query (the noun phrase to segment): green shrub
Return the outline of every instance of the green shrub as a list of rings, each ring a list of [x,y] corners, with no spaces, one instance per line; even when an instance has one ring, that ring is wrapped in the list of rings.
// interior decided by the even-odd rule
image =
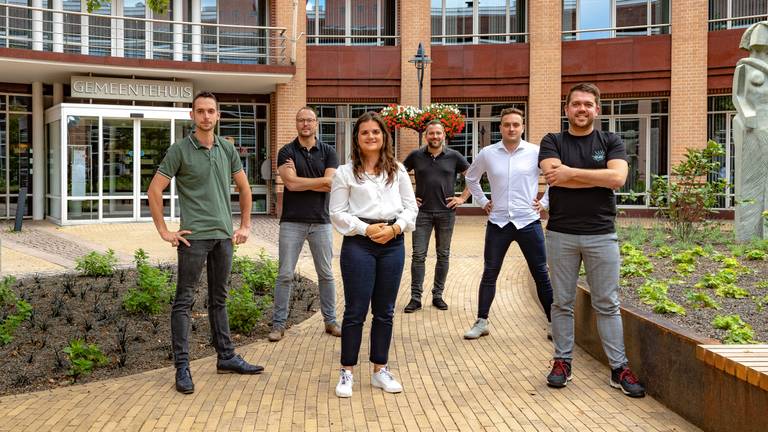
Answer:
[[[70,363],[70,368],[67,373],[75,380],[79,377],[85,375],[90,374],[95,367],[100,367],[105,366],[109,363],[107,358],[96,344],[87,344],[81,339],[73,339],[70,344],[62,350],[68,355]]]
[[[754,340],[754,332],[751,326],[750,327],[748,324],[741,327],[729,330],[726,336],[722,341],[726,344],[754,344],[759,342]]]
[[[254,293],[266,293],[271,292],[275,284],[279,269],[278,262],[269,257],[264,250],[260,250],[258,262],[247,272],[243,273],[244,284]]]
[[[686,276],[691,274],[695,271],[696,267],[695,264],[684,263],[680,263],[678,264],[677,264],[674,271],[678,274],[682,276]]]
[[[95,251],[93,251],[81,257],[76,260],[76,270],[80,271],[80,273],[86,276],[110,276],[114,274],[117,263],[117,259],[114,250],[109,249],[106,254],[101,254]]]
[[[680,315],[686,315],[686,312],[684,308],[668,298],[664,298],[657,302],[653,306],[653,310],[655,313],[664,314],[674,313]]]
[[[715,293],[717,296],[737,299],[746,298],[750,296],[750,292],[733,284],[726,284],[715,288]]]
[[[739,273],[750,273],[749,269],[744,266],[735,258],[731,257],[727,258],[724,258],[722,261],[723,268],[731,269]]]
[[[137,287],[129,289],[123,298],[123,306],[128,312],[135,313],[142,313],[150,315],[156,315],[162,312],[172,299],[175,291],[175,285],[171,283],[171,272],[162,270],[148,264],[148,256],[143,249],[138,249],[134,254],[134,258],[138,272]]]
[[[620,253],[622,254],[621,277],[647,277],[654,269],[653,265],[648,258],[644,255],[642,251],[630,243],[623,243],[620,248]]]
[[[702,149],[686,149],[685,159],[672,167],[671,176],[654,176],[649,196],[651,206],[659,208],[659,213],[667,218],[673,235],[681,241],[690,241],[700,236],[700,226],[713,211],[719,197],[725,192],[727,183],[723,178],[714,182],[707,179],[708,174],[720,168],[720,158],[724,156],[725,152],[722,146],[713,140],[709,140],[706,147]]]
[[[730,329],[740,327],[745,325],[745,323],[738,314],[734,314],[730,315],[716,315],[711,324],[717,329],[730,330]]]
[[[226,303],[230,327],[235,332],[246,335],[251,333],[261,317],[264,311],[270,306],[272,301],[269,295],[262,296],[256,299],[253,292],[245,285],[230,291],[229,296]]]
[[[719,310],[721,307],[713,298],[706,293],[701,291],[696,291],[690,290],[686,292],[686,299],[691,303],[697,308],[710,308]]]
[[[660,246],[655,254],[656,257],[661,258],[667,258],[672,256],[673,255],[673,251],[671,247],[666,245],[662,246]]]
[[[714,273],[705,274],[694,286],[696,288],[703,289],[701,288],[716,289],[725,285],[737,283],[738,275],[735,270],[726,268]]]
[[[0,283],[0,317],[5,317],[0,320],[0,346],[6,345],[13,340],[16,329],[26,320],[30,318],[33,309],[31,305],[27,302],[18,298],[15,293],[11,290],[11,286],[15,283],[16,279],[12,276],[6,276]]]
[[[758,249],[754,249],[747,252],[744,256],[747,260],[765,260],[768,255],[763,251]]]
[[[241,256],[236,254],[233,256],[232,271],[233,274],[244,274],[252,272],[256,269],[257,265],[255,261],[247,256]]]
[[[636,291],[641,301],[646,304],[652,305],[668,297],[668,284],[663,281],[658,281],[650,278],[637,288]]]

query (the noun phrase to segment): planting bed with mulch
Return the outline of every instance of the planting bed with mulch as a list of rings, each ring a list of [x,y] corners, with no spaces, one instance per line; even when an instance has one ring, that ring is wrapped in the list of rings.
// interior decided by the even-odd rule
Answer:
[[[695,242],[685,243],[679,242],[661,225],[653,228],[629,227],[618,228],[622,252],[621,301],[655,314],[659,317],[689,329],[702,336],[720,340],[725,343],[768,342],[768,258],[768,241],[755,241],[738,245],[733,239],[733,233],[716,225],[705,227]],[[736,330],[717,328],[713,323],[717,316],[737,315],[745,325]],[[752,337],[743,328],[747,326],[751,327]],[[665,290],[668,302],[661,298]],[[643,257],[647,258],[648,264],[643,263]],[[729,322],[739,322],[734,317]]]
[[[63,350],[73,339],[80,338],[97,345],[109,360],[107,366],[95,368],[91,374],[78,377],[76,384],[117,377],[173,365],[170,336],[170,305],[166,304],[163,311],[156,315],[129,313],[124,309],[122,302],[125,293],[136,286],[137,269],[118,269],[112,277],[86,277],[74,273],[51,276],[35,276],[17,280],[12,286],[13,291],[32,306],[33,314],[18,327],[11,342],[0,346],[0,396],[72,385],[74,380],[68,375],[71,365]],[[207,316],[207,293],[205,270],[195,296],[190,341],[190,357],[195,359],[216,354],[209,341],[209,324]],[[300,277],[294,287],[288,325],[299,323],[313,314],[318,306],[316,283]],[[237,347],[266,337],[271,328],[271,304],[269,302],[254,329],[248,334],[238,334],[233,331],[233,339]],[[230,287],[242,286],[243,276],[233,273]],[[124,365],[120,366],[121,350],[121,334],[123,338]],[[173,280],[175,285],[175,267],[164,267],[174,273]]]

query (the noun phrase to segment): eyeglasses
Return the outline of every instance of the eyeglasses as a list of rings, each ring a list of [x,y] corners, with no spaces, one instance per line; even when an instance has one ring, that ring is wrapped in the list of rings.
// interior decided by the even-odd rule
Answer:
[[[296,121],[298,123],[306,123],[308,124],[315,123],[317,120],[313,118],[297,118]]]

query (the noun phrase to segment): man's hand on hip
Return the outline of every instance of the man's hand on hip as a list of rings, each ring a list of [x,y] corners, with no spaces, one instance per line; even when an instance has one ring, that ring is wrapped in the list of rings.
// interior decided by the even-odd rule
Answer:
[[[190,246],[189,241],[182,236],[187,235],[193,233],[188,230],[180,230],[178,231],[169,231],[161,232],[160,235],[163,240],[169,242],[173,247],[177,247],[180,242],[185,244],[186,246]]]
[[[446,203],[447,207],[452,209],[457,207],[465,203],[465,201],[460,197],[452,196],[454,197],[447,197],[446,199]]]

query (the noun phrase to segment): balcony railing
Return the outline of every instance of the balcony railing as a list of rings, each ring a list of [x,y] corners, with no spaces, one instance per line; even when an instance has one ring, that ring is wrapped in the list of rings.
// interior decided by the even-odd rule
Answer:
[[[527,42],[529,33],[522,32],[516,33],[489,33],[467,34],[453,34],[439,35],[433,34],[431,37],[431,43],[434,45],[446,45],[469,44],[495,44],[518,43],[523,43]]]
[[[647,35],[668,34],[671,24],[664,24],[641,25],[633,26],[613,27],[589,29],[568,30],[562,31],[563,36],[563,40],[576,40],[604,38],[626,37]],[[583,38],[579,37],[580,34],[586,34],[590,36]],[[594,35],[594,33],[603,33],[599,35]]]
[[[197,23],[83,13],[4,4],[0,8],[0,47],[98,56],[237,64],[287,64],[287,28]]]
[[[734,17],[729,18],[711,19],[709,21],[709,31],[723,30],[735,28],[744,28],[750,26],[750,25],[763,20],[768,19],[768,14],[762,14],[760,15],[754,15]]]
[[[399,36],[393,35],[351,35],[337,34],[333,35],[327,34],[321,34],[319,35],[306,35],[307,45],[356,45],[379,46],[392,46],[399,45]]]

